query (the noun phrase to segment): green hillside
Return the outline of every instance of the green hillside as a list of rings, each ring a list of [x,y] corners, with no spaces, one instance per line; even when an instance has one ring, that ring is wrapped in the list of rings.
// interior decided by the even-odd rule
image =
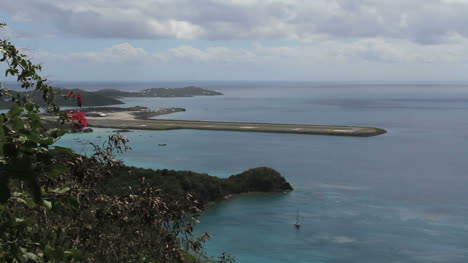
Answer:
[[[90,106],[106,106],[111,105],[124,104],[123,102],[117,99],[107,96],[95,93],[96,92],[88,92],[83,90],[77,89],[70,90],[66,89],[56,89],[56,100],[59,106],[71,106],[69,107],[77,106],[76,99],[65,99],[63,95],[72,90],[75,94],[80,94],[83,102],[83,107]],[[34,102],[41,105],[44,103],[39,93],[29,92],[12,92],[13,96],[21,95],[30,98]],[[0,109],[6,109],[8,108],[13,104],[8,100],[2,100],[0,103]]]

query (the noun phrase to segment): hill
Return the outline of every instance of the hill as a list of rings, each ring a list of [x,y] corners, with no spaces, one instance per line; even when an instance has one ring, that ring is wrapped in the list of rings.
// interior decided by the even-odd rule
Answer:
[[[205,204],[223,200],[229,195],[253,192],[284,192],[293,190],[292,186],[287,182],[283,176],[272,168],[265,167],[261,167],[250,169],[242,173],[225,178],[216,177],[190,171],[160,170],[156,170],[131,167],[132,176],[128,176],[128,168],[123,168],[115,170],[110,178],[102,185],[102,190],[107,194],[117,195],[124,194],[132,188],[134,192],[141,185],[142,177],[147,184],[157,186],[166,194],[176,199],[181,197],[188,193],[192,194],[195,198]]]
[[[135,92],[130,92],[113,89],[105,89],[94,92],[96,94],[115,98],[128,97],[182,97],[205,96],[209,96],[224,95],[220,92],[214,91],[194,86],[187,86],[189,87],[177,88],[155,88],[147,89]]]
[[[70,91],[71,91],[75,94],[80,94],[83,102],[83,106],[106,106],[111,105],[124,104],[123,102],[117,99],[107,96],[95,93],[96,92],[88,92],[83,90],[77,89],[70,90],[66,89],[56,89],[56,100],[59,106],[67,106],[72,107],[76,106],[76,99],[65,99],[63,95]],[[39,92],[35,93],[27,92],[12,92],[13,96],[19,95],[27,97],[32,99],[32,101],[40,105],[43,105],[43,100]],[[11,101],[7,100],[0,100],[0,109],[6,109],[12,106]]]

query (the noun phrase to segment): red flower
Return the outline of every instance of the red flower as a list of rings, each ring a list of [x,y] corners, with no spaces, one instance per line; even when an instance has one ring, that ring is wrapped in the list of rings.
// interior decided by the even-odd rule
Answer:
[[[79,112],[70,111],[70,113],[68,116],[68,117],[71,121],[73,128],[80,130],[88,126],[88,123],[84,114],[85,113]]]

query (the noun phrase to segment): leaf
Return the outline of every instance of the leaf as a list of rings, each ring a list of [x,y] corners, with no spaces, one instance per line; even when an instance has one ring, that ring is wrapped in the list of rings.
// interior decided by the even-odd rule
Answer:
[[[40,143],[41,141],[41,140],[38,135],[39,134],[33,133],[31,133],[27,135],[28,140],[29,140],[35,143]]]
[[[32,199],[27,199],[26,202],[26,206],[27,204],[28,208],[33,208],[37,205],[36,204]]]
[[[51,137],[56,138],[61,137],[67,133],[69,131],[65,129],[61,129],[53,128],[55,129],[51,129],[47,131],[47,134]]]
[[[33,222],[31,218],[15,218],[14,224],[15,223],[17,225],[29,225]]]
[[[29,199],[25,200],[21,198],[17,198],[17,202],[18,201],[25,204],[28,208],[33,208],[37,205],[36,204],[32,199]]]
[[[54,139],[49,137],[47,138],[42,139],[40,143],[44,145],[50,145],[54,143]]]
[[[30,102],[29,102],[25,104],[25,109],[30,112],[34,110],[34,104]]]
[[[49,190],[50,192],[58,194],[63,194],[71,190],[69,187],[66,187],[62,188],[58,188]]]
[[[36,112],[32,112],[28,114],[28,118],[32,121],[36,121],[40,120],[40,117],[38,113]]]
[[[40,262],[40,258],[36,255],[30,252],[25,252],[27,253],[23,253],[23,258],[24,258],[26,262]]]
[[[65,154],[71,156],[75,155],[74,154],[72,150],[72,149],[64,147],[56,146],[55,145],[54,149],[56,152]]]
[[[68,256],[72,257],[73,259],[77,259],[77,260],[81,259],[81,251],[77,249],[73,249],[75,248],[71,249],[65,251],[65,255]]]
[[[17,116],[15,116],[13,120],[14,124],[13,123],[13,128],[17,131],[23,130],[24,128],[24,122],[21,117]]]
[[[45,205],[49,210],[52,209],[52,203],[51,202],[47,200],[43,200],[44,207]]]
[[[25,110],[17,104],[15,103],[10,109],[7,113],[7,116],[11,118],[17,116],[23,112]]]
[[[60,163],[56,165],[53,168],[47,172],[48,176],[53,178],[56,177],[65,172],[67,167],[64,164]]]

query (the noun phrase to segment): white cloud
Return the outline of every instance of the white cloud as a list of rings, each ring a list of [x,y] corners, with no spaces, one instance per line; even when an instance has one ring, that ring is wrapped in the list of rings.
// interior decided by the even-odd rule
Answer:
[[[310,1],[300,0],[143,0],[136,1],[118,0],[15,0],[0,0],[0,6],[15,20],[37,24],[43,23],[54,26],[61,34],[94,38],[147,39],[194,39],[217,40],[245,39],[254,40],[277,39],[287,39],[310,40],[322,35],[335,39],[353,39],[384,38],[401,39],[426,44],[443,43],[447,41],[447,36],[454,33],[468,37],[468,1],[464,0],[317,0]]]
[[[237,64],[241,63],[262,65],[276,63],[284,65],[291,64],[302,65],[344,63],[376,62],[384,64],[412,64],[443,63],[466,64],[468,60],[468,39],[458,34],[452,34],[449,38],[449,43],[434,45],[422,45],[405,40],[376,38],[361,39],[352,42],[346,41],[324,40],[313,43],[306,43],[294,46],[268,46],[257,44],[247,48],[230,48],[219,46],[215,46],[204,48],[197,48],[190,45],[182,45],[159,52],[150,52],[126,42],[112,46],[101,51],[85,52],[75,52],[60,54],[54,54],[37,52],[35,56],[40,60],[50,60],[50,58],[69,61],[78,60],[104,64],[156,64],[185,63],[208,64],[218,63],[229,64]]]

